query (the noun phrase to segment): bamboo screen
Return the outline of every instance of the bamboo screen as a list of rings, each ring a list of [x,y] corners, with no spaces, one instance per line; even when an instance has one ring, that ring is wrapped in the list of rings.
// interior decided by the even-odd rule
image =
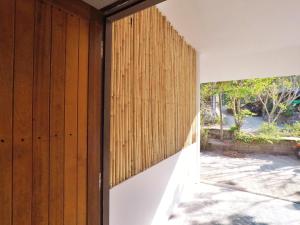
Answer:
[[[156,8],[153,7],[113,23],[113,47],[111,109],[111,135],[110,143],[111,187],[116,185],[132,176],[137,174],[176,153],[194,141],[194,127],[193,123],[196,112],[195,91],[196,77],[196,53],[172,27],[165,17]]]

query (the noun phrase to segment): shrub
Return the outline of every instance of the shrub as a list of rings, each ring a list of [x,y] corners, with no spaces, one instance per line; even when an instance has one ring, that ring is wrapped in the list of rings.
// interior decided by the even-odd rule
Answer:
[[[285,135],[290,136],[296,137],[300,137],[300,122],[297,122],[291,125],[285,125],[285,127],[283,131]]]
[[[200,131],[200,146],[202,150],[205,150],[207,148],[208,144],[208,131],[207,129],[203,129],[203,127]]]
[[[238,131],[238,130],[237,126],[233,125],[235,126],[231,126],[229,130],[230,132],[234,133]]]
[[[279,141],[279,137],[275,136],[271,136],[264,134],[259,134],[255,135],[255,134],[241,132],[237,132],[235,135],[235,140],[244,143],[249,143],[247,144],[255,143],[264,144],[262,143],[267,143],[271,144],[276,143]]]
[[[216,123],[214,124],[220,125],[221,123],[221,119],[220,115],[217,115],[215,118],[214,122]]]
[[[275,137],[279,137],[280,135],[280,130],[276,124],[274,123],[263,123],[259,131],[259,134],[263,136]]]
[[[293,116],[294,110],[295,112],[295,107],[292,105],[291,105],[287,107],[282,114],[282,115],[286,117],[290,117]]]

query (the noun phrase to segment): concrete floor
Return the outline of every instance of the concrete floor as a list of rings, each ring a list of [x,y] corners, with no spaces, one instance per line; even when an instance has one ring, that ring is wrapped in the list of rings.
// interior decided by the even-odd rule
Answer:
[[[244,158],[231,158],[211,153],[201,154],[201,183],[193,185],[187,188],[179,204],[170,217],[168,225],[273,225],[300,225],[300,161],[291,157],[263,155],[249,155]]]

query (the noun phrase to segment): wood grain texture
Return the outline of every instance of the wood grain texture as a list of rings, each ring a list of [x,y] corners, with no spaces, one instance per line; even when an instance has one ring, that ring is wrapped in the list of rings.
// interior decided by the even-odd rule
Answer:
[[[139,173],[174,154],[193,143],[192,137],[195,132],[194,125],[194,119],[196,110],[195,95],[196,63],[196,54],[194,49],[185,42],[156,7],[152,7],[113,23],[113,31],[111,89],[110,169],[111,170],[110,185],[114,186]]]
[[[102,135],[101,131],[102,123],[102,109],[103,111],[102,102],[102,87],[103,79],[101,70],[102,66],[101,61],[102,61],[101,50],[101,33],[102,28],[98,21],[90,21],[90,28],[89,39],[90,43],[89,48],[89,60],[88,101],[88,150],[89,148],[88,155],[88,186],[87,184],[88,192],[87,200],[88,204],[87,223],[89,225],[100,224],[101,218],[101,203],[100,194],[101,192],[99,184],[100,168],[103,166],[98,162],[101,162],[101,158]]]
[[[49,206],[49,171],[50,137],[50,88],[51,66],[51,29],[51,6],[40,2],[37,6],[36,32],[35,55],[34,88],[33,97],[33,166],[33,190],[32,219],[32,225],[48,225],[49,215],[48,216]]]
[[[45,2],[61,9],[69,14],[70,14],[82,17],[82,18],[89,19],[95,15],[96,13],[97,15],[97,10],[89,5],[83,1],[79,0],[42,0]]]
[[[14,97],[13,148],[13,224],[16,225],[22,224],[27,225],[31,225],[32,186],[32,113],[33,103],[32,99],[33,93],[33,79],[34,57],[34,32],[35,0],[21,1],[23,0],[16,0],[15,19],[15,50],[14,73]]]
[[[79,28],[80,20],[78,16],[67,15],[66,30],[66,56],[65,101],[65,143],[64,182],[64,224],[73,225],[77,224],[77,182],[78,142],[78,93],[78,83],[79,61]]]
[[[52,36],[51,69],[51,86],[50,109],[50,186],[49,225],[64,225],[64,179],[65,169],[64,165],[65,159],[65,93],[66,49],[66,14],[54,7],[52,7]]]
[[[12,155],[13,145],[13,84],[14,74],[13,76],[14,65],[14,35],[15,1],[9,0],[0,1],[0,52],[0,107],[1,111],[0,116],[0,200],[1,204],[0,211],[0,220],[2,225],[11,225],[12,223],[12,172],[13,159]]]
[[[87,218],[87,116],[88,118],[87,111],[88,103],[87,105],[88,97],[88,72],[89,32],[89,22],[83,19],[80,19],[79,48],[79,67],[78,90],[78,185],[78,200],[77,204],[78,216],[77,214],[78,225],[85,225]]]
[[[92,205],[94,218],[98,217],[98,221],[92,219],[91,224],[100,224],[100,213],[101,207],[99,185],[101,133],[101,98],[102,81],[100,77],[101,69],[100,35],[102,30],[97,28],[94,32],[94,40],[89,37],[91,20],[97,20],[97,10],[78,0],[0,0],[0,7],[0,156],[0,225],[87,225],[88,204]],[[88,147],[88,116],[95,132],[93,139],[95,145],[91,145],[92,156],[100,156],[92,161],[91,166],[87,163]],[[94,109],[92,114],[88,115],[89,71],[89,61],[93,61],[94,68],[92,77],[96,84],[92,89],[95,99],[89,103],[89,107]],[[88,172],[93,174],[92,181],[96,186],[88,193]],[[93,54],[90,53],[91,40],[95,46]],[[87,201],[87,195],[92,197]]]

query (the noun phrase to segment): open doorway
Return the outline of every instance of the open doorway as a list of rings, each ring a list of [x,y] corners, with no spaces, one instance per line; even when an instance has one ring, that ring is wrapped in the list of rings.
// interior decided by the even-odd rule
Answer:
[[[300,84],[299,80],[300,76],[287,76],[285,77],[277,77],[206,83],[201,84],[201,154],[200,161],[201,175],[200,184],[192,186],[183,198],[173,215],[170,224],[297,224],[299,220],[300,195],[299,191],[300,185],[300,164],[298,158],[299,150],[297,146],[300,140],[299,125],[300,113],[298,109],[299,90]]]

